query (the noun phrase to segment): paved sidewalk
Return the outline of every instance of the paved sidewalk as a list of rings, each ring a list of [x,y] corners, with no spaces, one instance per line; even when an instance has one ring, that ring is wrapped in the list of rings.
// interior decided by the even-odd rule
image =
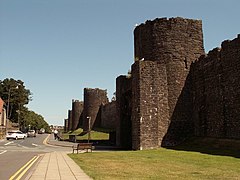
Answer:
[[[87,180],[92,179],[84,173],[80,168],[71,158],[67,156],[66,152],[53,152],[51,153],[44,154],[42,158],[38,164],[37,167],[29,179],[32,180],[79,180],[79,179],[83,180]]]
[[[91,178],[85,174],[81,168],[66,154],[70,152],[53,152],[49,153],[43,154],[35,169],[27,179],[34,180],[80,180],[78,179],[85,180],[90,180]],[[48,144],[57,145],[64,145],[59,141],[54,142],[56,143],[52,143],[56,140],[50,140],[53,139],[52,135],[48,137],[48,141],[47,139]],[[69,143],[65,143],[65,145],[70,146],[73,144]]]
[[[63,141],[55,140],[53,134],[49,135],[47,140],[46,143],[50,145],[58,146],[65,147],[71,147],[75,144],[76,146],[77,143],[70,142],[68,141]]]
[[[70,147],[72,150],[72,146],[74,145],[77,145],[78,143],[71,142],[67,141],[63,141],[55,140],[54,139],[53,135],[51,134],[48,138],[46,142],[46,144],[55,146]],[[115,146],[114,146],[98,145],[96,146],[94,146],[94,150],[93,150],[94,152],[103,151],[111,151],[120,150],[122,149]]]

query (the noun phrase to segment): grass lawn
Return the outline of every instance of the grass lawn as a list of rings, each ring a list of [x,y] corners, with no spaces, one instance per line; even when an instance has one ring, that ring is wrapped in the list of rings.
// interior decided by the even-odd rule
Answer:
[[[109,133],[102,132],[91,130],[91,140],[109,140]],[[72,132],[67,133],[63,133],[63,135],[62,133],[63,139],[67,140],[69,139],[69,135],[78,135],[83,132],[83,129],[80,128]],[[86,134],[82,136],[76,136],[77,140],[87,140],[88,138],[88,134]]]
[[[140,179],[181,179],[227,179],[240,179],[240,159],[235,157],[204,154],[197,152],[186,151],[165,149],[164,147],[156,150],[132,151],[122,151],[100,152],[77,154],[68,154],[88,175],[94,179]]]

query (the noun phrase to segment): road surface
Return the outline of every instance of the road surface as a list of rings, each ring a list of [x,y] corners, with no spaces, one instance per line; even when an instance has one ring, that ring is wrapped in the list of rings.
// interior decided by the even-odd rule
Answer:
[[[0,140],[0,180],[7,180],[13,178],[19,177],[20,173],[24,177],[28,176],[27,175],[38,161],[44,153],[55,151],[67,151],[71,150],[69,148],[49,146],[43,144],[43,142],[49,134],[37,134],[37,136],[35,137],[30,137],[23,140]],[[31,164],[31,167],[28,171],[27,166],[28,164],[29,168]]]

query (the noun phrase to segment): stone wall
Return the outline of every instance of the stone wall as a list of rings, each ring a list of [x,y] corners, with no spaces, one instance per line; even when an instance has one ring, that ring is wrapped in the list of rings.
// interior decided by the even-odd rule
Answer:
[[[68,132],[69,131],[68,128],[68,119],[64,119],[64,132]]]
[[[101,127],[104,128],[114,130],[116,130],[116,121],[117,117],[116,106],[116,101],[113,101],[105,105],[101,106]]]
[[[185,85],[191,62],[195,61],[200,55],[204,54],[203,42],[202,25],[201,20],[195,20],[179,18],[162,18],[149,21],[139,26],[134,30],[135,62],[132,68],[132,89],[133,99],[132,120],[133,132],[132,130],[133,149],[146,149],[158,147],[166,142],[178,143],[182,139],[178,135],[174,135],[175,131],[171,131],[169,127],[175,129],[176,126],[183,128],[188,127],[191,120],[191,114],[189,111],[191,105],[190,87]],[[186,129],[185,133],[189,133]]]
[[[224,113],[226,125],[226,137],[231,138],[240,138],[240,114],[239,116],[240,108],[240,74],[240,35],[237,35],[239,36],[235,39],[231,41],[225,41],[222,43],[221,58],[223,65],[223,74],[224,100],[225,101],[224,106]]]
[[[69,132],[72,128],[72,110],[68,110],[68,130]]]
[[[117,113],[116,118],[116,145],[126,149],[132,149],[132,123],[131,119],[132,109],[132,84],[131,77],[129,76],[122,76],[124,75],[120,76],[116,79],[116,109]]]
[[[208,55],[202,57],[192,65],[191,71],[193,91],[193,117],[195,125],[195,135],[200,136],[224,138],[240,138],[240,118],[239,114],[240,110],[240,84],[237,82],[240,82],[240,36],[232,41],[223,41],[221,48],[222,49],[216,48],[209,52]]]
[[[135,61],[131,68],[131,73],[127,76],[119,76],[116,80],[116,102],[108,103],[106,90],[84,88],[84,108],[80,118],[79,124],[86,130],[88,129],[88,121],[87,117],[91,117],[91,127],[116,128],[116,145],[126,149],[133,149],[137,150],[157,148],[161,146],[173,146],[182,142],[189,136],[194,136],[240,139],[240,74],[240,35],[235,39],[231,41],[224,41],[220,48],[215,48],[205,56],[203,45],[202,22],[197,20],[178,18],[162,18],[149,21],[136,27],[134,31]],[[68,128],[75,127],[77,120],[72,121],[72,113],[69,109],[68,118]]]
[[[136,61],[132,67],[132,121],[132,129],[133,149],[148,149],[152,148],[159,147],[164,136],[166,132],[166,128],[165,128],[168,124],[168,108],[167,99],[168,95],[166,78],[166,69],[157,62],[151,61]]]
[[[80,124],[80,117],[83,111],[83,102],[78,100],[72,100],[72,125],[71,129],[72,128],[71,130],[75,130],[80,126],[79,122]]]
[[[94,89],[88,88],[84,88],[84,100],[83,119],[83,128],[85,131],[88,130],[88,118],[86,117],[90,117],[91,119],[91,129],[95,123],[97,123],[99,110],[101,106],[106,104],[109,102],[107,96],[107,91],[105,90],[97,89],[99,88]]]

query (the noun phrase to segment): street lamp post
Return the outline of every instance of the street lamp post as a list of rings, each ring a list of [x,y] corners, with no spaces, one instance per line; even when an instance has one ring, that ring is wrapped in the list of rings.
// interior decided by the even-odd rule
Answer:
[[[88,144],[90,140],[91,124],[91,117],[87,117],[88,121]]]

